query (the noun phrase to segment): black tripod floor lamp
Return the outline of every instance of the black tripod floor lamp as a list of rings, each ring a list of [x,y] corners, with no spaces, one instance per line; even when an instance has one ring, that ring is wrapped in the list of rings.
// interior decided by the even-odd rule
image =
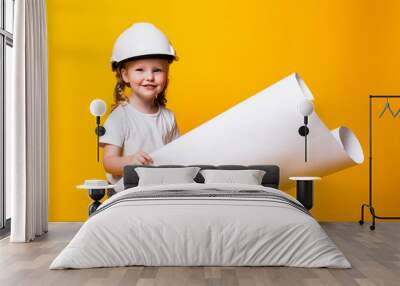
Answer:
[[[373,176],[372,175],[372,119],[372,105],[374,99],[386,99],[386,103],[384,108],[381,112],[379,118],[381,118],[385,113],[390,112],[391,117],[395,118],[399,115],[400,109],[395,112],[390,108],[389,98],[400,98],[400,95],[370,95],[369,98],[369,204],[362,204],[361,209],[361,218],[359,222],[360,226],[364,224],[364,207],[369,208],[372,218],[372,225],[370,225],[370,229],[373,230],[375,229],[375,219],[386,220],[400,220],[400,217],[396,217],[378,216],[375,211],[373,204],[372,180]]]

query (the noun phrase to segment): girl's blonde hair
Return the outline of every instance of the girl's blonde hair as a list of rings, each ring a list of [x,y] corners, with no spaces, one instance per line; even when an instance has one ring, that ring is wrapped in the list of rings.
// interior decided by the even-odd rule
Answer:
[[[125,63],[120,63],[114,70],[116,74],[117,82],[114,89],[114,102],[111,106],[111,111],[113,111],[117,106],[121,104],[125,104],[129,103],[129,99],[128,98],[125,94],[125,89],[126,87],[130,87],[130,84],[125,82],[122,77],[121,69],[125,67]],[[155,98],[155,103],[161,106],[165,107],[167,102],[166,95],[166,91],[168,84],[168,78],[165,85],[165,86],[161,93],[157,95],[156,100]]]

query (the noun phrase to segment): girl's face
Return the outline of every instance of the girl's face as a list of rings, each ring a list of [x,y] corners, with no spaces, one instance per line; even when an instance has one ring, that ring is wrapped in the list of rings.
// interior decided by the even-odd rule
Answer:
[[[129,84],[133,91],[133,93],[141,99],[149,102],[154,100],[163,90],[166,84],[168,78],[168,74],[169,64],[167,59],[139,59],[141,60],[136,60],[126,63],[125,67],[121,69],[121,74],[124,81]]]

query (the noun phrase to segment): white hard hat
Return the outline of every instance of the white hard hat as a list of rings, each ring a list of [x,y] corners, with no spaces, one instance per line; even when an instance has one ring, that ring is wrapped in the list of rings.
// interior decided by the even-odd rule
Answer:
[[[114,45],[111,60],[112,68],[115,69],[120,62],[130,59],[139,58],[149,56],[158,56],[177,60],[176,53],[165,34],[152,24],[143,22],[141,23],[136,23],[127,29],[119,36]]]

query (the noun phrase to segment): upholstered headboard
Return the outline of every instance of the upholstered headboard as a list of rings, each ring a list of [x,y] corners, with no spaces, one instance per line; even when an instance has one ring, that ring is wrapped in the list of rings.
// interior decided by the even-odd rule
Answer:
[[[279,185],[279,167],[275,165],[251,165],[247,166],[239,165],[221,165],[217,166],[209,165],[188,165],[199,167],[202,169],[212,169],[233,170],[254,169],[267,171],[262,180],[262,186],[270,187],[278,189]],[[124,167],[124,189],[135,187],[138,185],[139,178],[135,170],[136,166],[137,167],[158,168],[187,167],[183,165],[161,165],[157,166],[145,165],[129,165]],[[198,173],[194,180],[198,183],[204,183],[204,179],[202,175]]]

